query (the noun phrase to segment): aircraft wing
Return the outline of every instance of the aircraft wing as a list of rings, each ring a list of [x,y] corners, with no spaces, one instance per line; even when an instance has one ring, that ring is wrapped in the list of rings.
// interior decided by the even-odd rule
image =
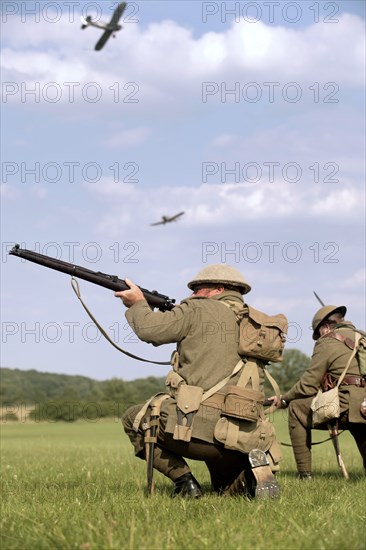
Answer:
[[[95,46],[95,50],[101,50],[110,37],[113,33],[114,32],[110,30],[106,30],[101,37]]]
[[[183,211],[179,213],[174,216],[173,215],[170,219],[169,217],[169,221],[173,221],[177,219],[178,217],[182,216],[185,212]]]
[[[152,226],[163,225],[167,222],[165,221],[160,221],[158,222],[157,222],[150,224]]]
[[[113,14],[111,20],[109,24],[111,26],[116,26],[123,13],[127,5],[127,3],[125,2],[123,2],[118,5]]]

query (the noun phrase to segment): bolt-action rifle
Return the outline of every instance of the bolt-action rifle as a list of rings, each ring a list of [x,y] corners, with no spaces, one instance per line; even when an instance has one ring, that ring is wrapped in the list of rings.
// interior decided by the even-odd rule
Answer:
[[[87,281],[109,289],[115,291],[129,290],[129,287],[124,280],[120,279],[116,276],[90,270],[86,268],[63,261],[25,249],[21,249],[18,243],[9,252],[10,255],[14,255],[49,268],[56,270]],[[140,287],[143,294],[148,303],[152,308],[156,308],[162,311],[168,311],[173,309],[176,300],[155,291],[150,291]]]

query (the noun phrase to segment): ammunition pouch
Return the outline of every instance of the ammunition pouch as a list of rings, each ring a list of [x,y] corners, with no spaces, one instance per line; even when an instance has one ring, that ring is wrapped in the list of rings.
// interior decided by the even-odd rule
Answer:
[[[181,383],[178,388],[176,395],[177,407],[177,423],[174,430],[173,439],[188,442],[191,440],[194,416],[198,410],[200,406],[203,394],[203,390],[201,387],[188,385],[184,383]]]
[[[176,350],[172,355],[171,360],[171,364],[173,368],[168,374],[165,383],[168,389],[169,394],[176,400],[177,406],[177,423],[173,435],[173,439],[187,442],[191,441],[194,416],[198,410],[200,406],[203,394],[203,388],[186,384],[184,378],[178,374],[179,362],[179,354]]]
[[[256,422],[241,419],[232,417],[221,416],[216,425],[214,431],[214,437],[219,442],[227,449],[239,451],[243,453],[249,453],[252,449],[257,448],[267,452],[272,447],[276,439],[274,427],[267,418],[260,416]],[[276,453],[276,462],[280,460],[278,454],[279,448]]]
[[[172,370],[168,372],[165,382],[165,384],[171,397],[176,398],[179,387],[184,383],[185,385],[185,381],[176,371]]]
[[[247,388],[239,387],[235,385],[231,385],[226,388],[222,410],[222,415],[226,417],[232,417],[253,422],[257,422],[261,413],[264,400],[263,392]]]
[[[260,388],[258,365],[253,361],[247,361],[236,385],[225,386],[223,393],[223,404],[221,410],[221,417],[217,422],[214,429],[214,438],[227,449],[247,453],[256,448],[266,452],[271,448],[274,456],[272,461],[277,464],[281,458],[278,444],[276,449],[276,438],[274,426],[265,416],[263,407],[264,395]],[[210,399],[205,403],[210,406]],[[275,389],[276,394],[280,392]],[[217,397],[213,395],[211,399]],[[248,387],[250,381],[251,387]]]

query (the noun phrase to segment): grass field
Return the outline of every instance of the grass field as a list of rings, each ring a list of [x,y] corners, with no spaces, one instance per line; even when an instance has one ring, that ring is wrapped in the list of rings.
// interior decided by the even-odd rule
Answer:
[[[205,465],[191,461],[192,470],[206,491],[205,496],[196,502],[170,497],[172,483],[159,473],[155,474],[155,497],[145,497],[145,462],[136,459],[119,422],[111,419],[97,422],[55,423],[9,422],[1,426],[2,517],[1,522],[1,550],[14,549],[174,549],[333,549],[365,550],[365,506],[366,482],[356,445],[347,431],[340,436],[342,454],[350,475],[350,481],[344,480],[339,473],[332,444],[328,442],[313,448],[314,479],[310,482],[302,482],[296,479],[291,447],[283,447],[282,469],[279,477],[282,493],[280,499],[273,501],[249,501],[244,498],[221,498],[209,492],[210,487]],[[288,441],[286,422],[283,413],[279,411],[274,418],[281,441]],[[327,433],[317,431],[314,440],[324,440]]]

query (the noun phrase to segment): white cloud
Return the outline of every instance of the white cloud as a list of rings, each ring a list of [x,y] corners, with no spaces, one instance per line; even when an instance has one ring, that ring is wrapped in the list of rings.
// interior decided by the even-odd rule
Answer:
[[[20,189],[12,185],[5,183],[1,183],[0,188],[0,195],[2,199],[6,199],[13,200],[18,198],[21,194]]]
[[[46,186],[36,185],[31,187],[31,193],[39,199],[45,199],[48,195],[49,192]]]
[[[358,270],[354,273],[344,280],[344,288],[345,288],[352,291],[364,291],[366,283],[366,271],[365,269],[361,269],[359,270]]]
[[[286,223],[308,219],[321,221],[324,215],[338,217],[340,205],[342,205],[342,220],[358,218],[362,219],[364,206],[358,190],[350,185],[347,189],[331,191],[326,195],[320,186],[298,187],[293,184],[278,180],[272,184],[259,183],[255,184],[244,183],[218,184],[204,184],[194,187],[175,187],[157,186],[152,189],[130,184],[115,183],[109,180],[85,186],[93,193],[105,199],[104,214],[99,225],[99,231],[103,234],[106,229],[117,236],[124,227],[141,222],[144,226],[165,214],[172,214],[179,210],[183,210],[187,213],[178,223],[196,227],[208,227],[229,226],[234,223],[239,223],[244,219],[248,221],[261,221],[269,223],[275,220],[281,220]],[[128,212],[122,207],[128,201]]]
[[[97,37],[96,33],[82,33],[75,23],[71,24],[65,17],[56,24],[51,25],[44,22],[37,24],[30,22],[19,31],[17,18],[11,18],[3,27],[3,41],[5,45],[2,56],[3,80],[13,82],[56,82],[60,85],[65,82],[96,82],[110,86],[117,80],[138,82],[144,92],[145,101],[161,97],[172,100],[180,96],[196,98],[202,80],[237,81],[239,72],[246,75],[246,81],[308,81],[310,74],[312,81],[334,81],[345,87],[360,85],[364,79],[364,25],[362,20],[355,15],[343,14],[336,25],[315,24],[304,29],[290,29],[282,27],[268,26],[261,22],[254,24],[244,21],[233,23],[229,29],[220,33],[209,32],[196,39],[190,30],[172,21],[167,21],[151,24],[143,31],[138,24],[126,26],[101,54],[82,50],[87,43],[92,48]]]
[[[107,147],[118,148],[133,147],[142,144],[146,140],[150,133],[150,128],[142,127],[123,130],[111,135],[106,142]]]
[[[238,141],[239,141],[239,137],[235,134],[222,134],[213,139],[212,144],[213,146],[218,147],[227,147]]]
[[[319,197],[319,201],[314,204],[311,210],[314,215],[335,215],[341,209],[343,219],[344,219],[344,215],[351,214],[353,210],[358,215],[362,216],[364,209],[363,204],[360,209],[360,197],[358,192],[356,193],[354,189],[348,188],[346,189],[336,190],[330,193],[326,196]]]

